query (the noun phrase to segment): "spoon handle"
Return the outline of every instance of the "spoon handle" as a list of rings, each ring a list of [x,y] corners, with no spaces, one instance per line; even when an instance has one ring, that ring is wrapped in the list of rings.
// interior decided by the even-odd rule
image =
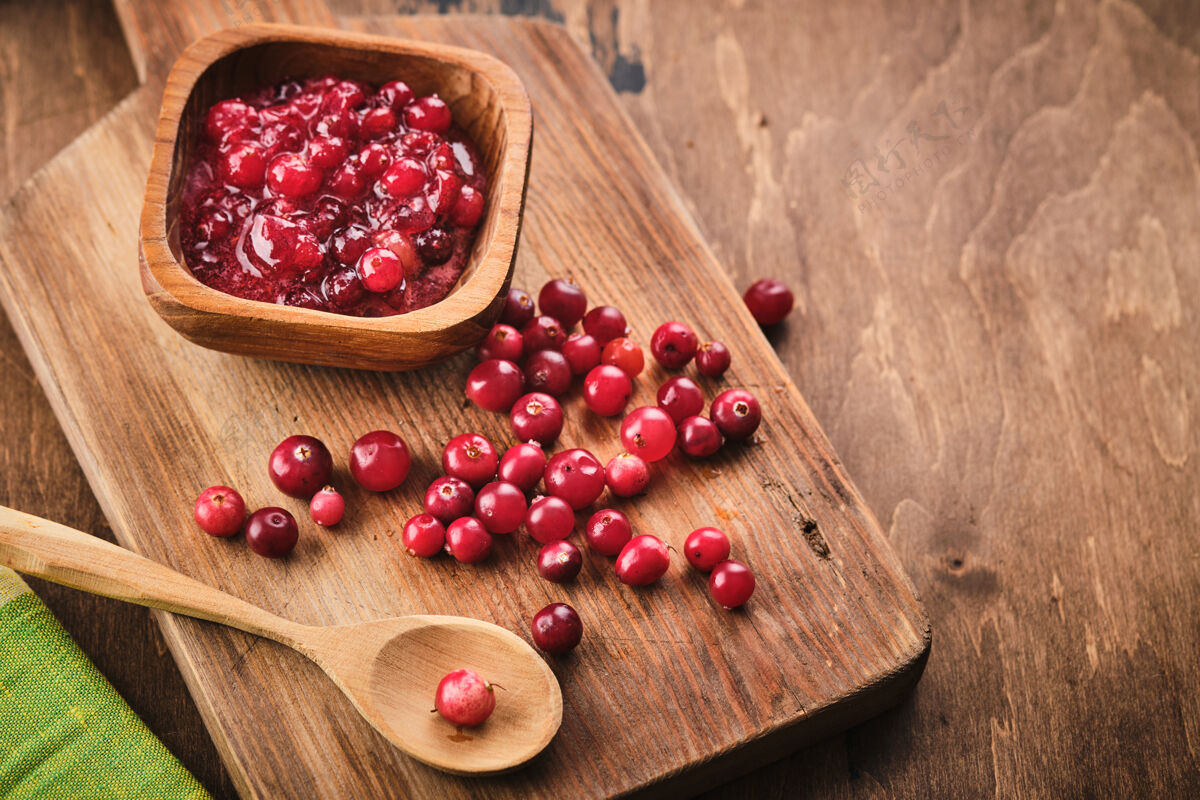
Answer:
[[[295,647],[299,647],[309,627],[282,618],[99,538],[41,518],[0,506],[0,565],[62,585],[135,604],[169,611],[230,626]]]

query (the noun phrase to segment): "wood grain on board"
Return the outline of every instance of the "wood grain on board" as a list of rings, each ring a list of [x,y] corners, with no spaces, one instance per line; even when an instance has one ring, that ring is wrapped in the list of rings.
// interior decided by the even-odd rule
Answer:
[[[530,614],[552,599],[568,599],[591,624],[584,647],[554,664],[566,703],[562,730],[541,759],[511,775],[478,781],[446,776],[406,759],[363,723],[316,667],[278,646],[188,620],[162,617],[162,627],[239,790],[247,796],[392,795],[602,796],[674,779],[676,789],[701,787],[779,756],[800,743],[865,718],[898,699],[918,677],[929,643],[927,623],[910,585],[799,394],[695,230],[683,205],[628,122],[600,72],[559,27],[501,19],[426,19],[369,23],[372,30],[459,44],[502,55],[526,82],[538,127],[517,276],[529,287],[566,271],[598,299],[622,306],[642,340],[663,319],[678,317],[731,344],[736,362],[726,381],[703,381],[710,396],[728,384],[748,386],[763,400],[765,421],[759,441],[697,464],[675,456],[657,470],[649,497],[622,505],[640,530],[656,532],[678,547],[689,529],[718,522],[733,534],[737,554],[757,569],[760,587],[754,603],[733,615],[712,606],[702,576],[678,561],[660,584],[642,592],[619,586],[606,559],[589,558],[579,583],[559,589],[535,577],[532,541],[514,536],[484,569],[404,556],[395,535],[433,477],[442,443],[471,427],[507,442],[506,419],[463,408],[460,387],[468,357],[413,375],[382,375],[242,359],[196,348],[156,319],[138,287],[134,231],[159,97],[153,82],[131,95],[20,191],[2,226],[0,295],[119,541],[151,558],[302,623],[332,624],[414,612],[461,614],[491,620],[524,634]],[[284,503],[303,516],[302,504],[280,498],[265,475],[264,457],[286,433],[314,432],[343,454],[357,435],[381,426],[402,432],[418,456],[407,487],[389,497],[368,497],[344,480],[352,513],[338,532],[307,530],[295,554],[281,563],[263,561],[242,545],[198,536],[186,514],[199,488],[219,480],[241,487],[251,505]],[[604,458],[615,455],[617,422],[588,415],[575,395],[562,445],[588,445]],[[650,402],[662,371],[654,367],[639,383],[634,402]],[[104,204],[79,204],[79,198],[102,195]]]

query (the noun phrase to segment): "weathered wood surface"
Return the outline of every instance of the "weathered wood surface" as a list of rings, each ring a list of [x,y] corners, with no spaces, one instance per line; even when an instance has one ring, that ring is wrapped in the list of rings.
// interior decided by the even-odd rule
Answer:
[[[557,17],[595,55],[739,286],[771,270],[804,287],[801,310],[772,339],[920,589],[938,634],[929,665],[913,696],[892,712],[713,792],[722,797],[1190,796],[1198,793],[1198,654],[1196,416],[1195,219],[1173,215],[1195,212],[1196,78],[1200,6],[1166,0],[1060,4],[651,2],[477,2],[466,3],[338,2],[338,13],[509,11]],[[25,447],[6,450],[6,463],[37,480],[4,479],[6,495],[82,526],[101,519],[78,470],[61,477],[52,471],[69,456],[35,385],[9,381],[4,388],[4,430]],[[840,182],[853,158],[875,165],[874,147],[891,148],[948,83],[960,87],[978,136],[881,203],[857,213]],[[114,658],[98,636],[89,651],[155,729],[205,778],[220,770],[161,709],[179,683],[170,664],[132,664],[144,652],[111,603],[85,612],[130,642],[128,659]],[[5,98],[5,127],[26,147],[44,145]],[[76,595],[56,598],[76,637],[92,635]],[[40,57],[78,58],[85,44],[68,38]],[[19,365],[25,358],[9,335],[0,349]],[[1066,226],[1076,213],[1090,224],[1085,234]],[[1174,159],[1160,167],[1144,163],[1145,155]],[[1029,262],[1034,244],[1055,250]],[[1114,228],[1105,231],[1095,214],[1112,215]]]
[[[928,626],[911,586],[798,394],[591,61],[555,26],[498,19],[371,22],[369,28],[497,52],[524,78],[539,124],[517,278],[532,287],[568,270],[594,295],[622,306],[642,339],[664,318],[691,319],[705,336],[723,338],[738,355],[725,382],[706,381],[710,395],[727,384],[755,387],[767,418],[756,446],[730,449],[704,465],[673,456],[646,500],[623,504],[641,530],[654,531],[676,545],[696,525],[722,521],[760,578],[755,603],[732,615],[713,608],[701,575],[678,563],[663,583],[646,592],[620,587],[605,559],[592,558],[581,582],[558,590],[533,576],[533,542],[520,536],[486,569],[414,562],[389,537],[418,506],[445,440],[462,429],[479,429],[506,442],[506,420],[461,407],[462,358],[421,374],[377,375],[233,358],[189,345],[156,319],[137,286],[133,242],[123,233],[135,229],[160,85],[151,80],[23,187],[0,226],[0,294],[119,540],[134,550],[299,622],[326,625],[415,612],[472,615],[525,633],[529,616],[551,598],[568,598],[591,624],[590,647],[555,665],[567,703],[562,730],[540,759],[510,776],[472,780],[445,776],[404,758],[365,724],[314,666],[272,644],[165,614],[160,621],[240,792],[249,796],[467,795],[589,797],[645,788],[669,779],[685,791],[736,774],[895,703],[919,675],[928,647]],[[405,489],[388,500],[346,488],[353,514],[340,533],[309,530],[290,559],[276,564],[195,533],[187,512],[198,489],[216,480],[240,486],[253,506],[280,501],[261,468],[263,456],[285,434],[303,427],[344,453],[357,434],[380,426],[400,429],[419,462]],[[616,453],[616,422],[588,416],[575,396],[562,446],[589,446],[606,459]],[[175,35],[180,46],[210,28],[214,16],[180,14],[162,29],[148,15],[131,28],[156,43]],[[646,402],[664,374],[656,366],[640,381],[635,402]],[[77,202],[103,193],[104,205]],[[713,306],[697,314],[697,296]]]

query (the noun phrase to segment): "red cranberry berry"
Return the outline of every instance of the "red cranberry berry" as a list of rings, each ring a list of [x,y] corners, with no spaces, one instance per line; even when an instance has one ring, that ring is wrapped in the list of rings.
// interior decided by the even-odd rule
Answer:
[[[418,251],[423,259],[430,265],[437,265],[445,262],[453,255],[454,239],[444,228],[436,227],[422,231],[416,235],[414,242]]]
[[[668,369],[680,369],[690,362],[698,349],[698,337],[691,328],[683,323],[672,321],[660,325],[652,336],[650,346],[652,354],[658,362]]]
[[[583,326],[585,333],[593,337],[602,346],[614,339],[624,337],[628,328],[627,321],[623,313],[614,306],[599,306],[589,310],[583,318]]]
[[[399,285],[403,277],[403,269],[401,260],[395,253],[388,249],[381,247],[372,247],[364,252],[356,267],[360,279],[367,290],[377,293],[385,293]]]
[[[395,129],[397,122],[396,113],[389,108],[377,108],[367,111],[363,116],[360,123],[360,135],[365,138],[379,138]]]
[[[526,513],[526,501],[523,491],[514,484],[503,481],[496,481],[487,484],[476,493],[475,506],[475,516],[491,534],[509,534],[516,530],[524,521]]]
[[[601,555],[610,556],[617,556],[632,538],[632,527],[626,515],[614,509],[604,509],[592,514],[585,528],[585,537],[591,549]]]
[[[418,159],[411,157],[404,157],[398,159],[385,169],[379,181],[381,188],[391,197],[401,199],[411,197],[423,188],[428,178],[424,164]]]
[[[493,545],[493,538],[480,521],[472,517],[465,517],[453,521],[446,529],[446,551],[461,563],[473,564],[483,561],[489,556]]]
[[[317,136],[309,141],[309,160],[315,166],[322,169],[327,169],[340,165],[346,158],[348,151],[345,141],[337,137]]]
[[[255,511],[247,520],[245,528],[246,542],[256,554],[269,558],[278,558],[288,555],[294,548],[298,539],[298,529],[296,521],[292,515],[284,509],[276,507],[268,507]]]
[[[728,538],[721,530],[711,527],[702,527],[691,532],[686,539],[684,545],[684,553],[687,560],[696,569],[706,572],[711,571],[716,565],[729,557],[731,546]]]
[[[649,475],[648,466],[644,460],[638,456],[622,452],[609,461],[605,469],[607,485],[614,495],[621,497],[632,497],[645,491],[649,482]]]
[[[349,461],[350,472],[357,483],[368,491],[385,492],[394,489],[403,483],[409,472],[411,461],[409,450],[403,438],[391,431],[378,430],[363,435],[352,446]]]
[[[515,328],[520,329],[534,318],[535,308],[533,299],[528,293],[521,289],[513,287],[508,290],[501,313],[500,321]]]
[[[727,609],[738,607],[747,602],[754,592],[756,582],[753,574],[747,566],[736,560],[727,560],[719,563],[713,568],[709,581],[709,589],[712,596],[720,605]]]
[[[228,134],[241,129],[252,127],[258,124],[258,113],[255,108],[238,99],[230,99],[218,102],[210,108],[206,116],[205,123],[206,132],[211,140],[216,143],[222,142]]]
[[[332,456],[324,443],[314,437],[303,435],[294,435],[286,438],[273,451],[269,460],[269,474],[276,487],[285,494],[302,499],[309,499],[315,492],[328,483],[332,472]]]
[[[671,417],[675,424],[679,424],[688,417],[698,415],[704,408],[705,402],[702,390],[694,381],[686,377],[680,376],[669,379],[660,386],[657,393],[657,405]]]
[[[731,354],[728,348],[721,341],[712,341],[700,345],[695,357],[698,371],[705,376],[713,378],[719,378],[727,371],[731,364]]]
[[[485,410],[496,412],[508,412],[514,403],[522,394],[525,388],[525,376],[514,362],[500,359],[489,359],[476,366],[468,375],[466,387],[466,397]]]
[[[554,603],[542,608],[532,619],[532,635],[534,643],[538,648],[553,655],[562,655],[574,649],[581,641],[583,629],[581,619],[573,607],[564,603]]]
[[[410,87],[402,81],[395,80],[383,84],[377,92],[379,99],[389,107],[397,111],[401,110],[413,100],[414,94]]]
[[[357,155],[362,175],[373,178],[385,172],[392,164],[392,156],[386,145],[379,143],[372,143],[362,148]],[[385,182],[383,188],[392,194],[390,186]],[[425,172],[421,170],[422,178]]]
[[[423,501],[426,513],[447,525],[454,520],[469,515],[474,507],[474,491],[469,484],[459,478],[451,476],[443,476],[433,481],[428,488]]]
[[[558,320],[545,315],[541,315],[533,318],[520,329],[524,340],[526,353],[534,353],[541,350],[561,350],[566,338],[566,334]]]
[[[711,420],[700,416],[692,416],[683,420],[678,426],[678,443],[681,450],[687,455],[693,458],[702,458],[710,456],[717,452],[723,443],[723,439],[720,430]]]
[[[267,186],[276,194],[293,199],[305,197],[315,192],[320,186],[324,177],[321,169],[309,163],[301,156],[295,153],[282,153],[274,158],[267,167],[266,176]]]
[[[435,695],[435,710],[444,718],[452,724],[463,727],[470,727],[482,724],[492,713],[496,704],[495,688],[472,669],[460,669],[449,673],[439,682]]]
[[[603,347],[600,364],[617,366],[631,378],[636,377],[644,369],[644,355],[640,346],[630,339],[622,337],[610,341]]]
[[[634,537],[621,550],[616,562],[616,574],[623,583],[633,586],[644,586],[655,582],[665,574],[669,566],[669,552],[667,546],[656,537],[647,534]]]
[[[776,324],[784,319],[791,311],[794,305],[794,297],[792,291],[781,281],[774,279],[759,279],[747,289],[743,297],[745,303],[755,320],[763,326]]]
[[[549,460],[544,477],[547,492],[564,500],[575,510],[580,510],[588,506],[599,497],[605,486],[604,468],[600,461],[591,453],[583,449],[572,449],[558,453]]]
[[[564,354],[554,350],[540,350],[531,354],[525,363],[524,374],[529,389],[557,396],[564,394],[570,387],[573,375],[572,369]]]
[[[498,463],[498,455],[492,443],[480,434],[462,434],[450,440],[444,450],[442,460],[443,471],[448,475],[460,478],[472,487],[476,489],[491,481],[495,475]]]
[[[415,557],[430,558],[436,555],[444,549],[446,538],[443,522],[429,513],[424,513],[413,516],[405,523],[402,534],[402,541],[407,553]]]
[[[452,121],[450,109],[436,94],[418,99],[405,108],[405,120],[409,127],[416,130],[427,131],[440,134],[445,132],[450,126]]]
[[[510,413],[510,420],[512,429],[517,438],[525,442],[535,442],[546,447],[557,439],[563,427],[563,409],[556,399],[550,395],[540,392],[533,392],[522,397],[515,402]]]
[[[676,431],[674,420],[660,408],[647,406],[636,409],[622,421],[620,432],[621,440],[627,452],[640,457],[647,462],[657,461],[667,456],[675,445]]]
[[[335,169],[330,176],[327,184],[330,191],[337,196],[347,201],[356,199],[362,194],[366,187],[366,182],[358,169],[352,163],[345,163]]]
[[[216,485],[205,489],[196,500],[194,511],[194,520],[204,532],[215,537],[225,538],[233,536],[240,530],[245,519],[246,513],[244,500],[237,491],[228,486]]]
[[[471,186],[463,186],[450,212],[450,221],[455,225],[465,228],[473,228],[479,221],[483,213],[485,202],[484,194]]]
[[[310,502],[310,515],[314,522],[323,527],[328,527],[336,525],[342,520],[345,510],[345,499],[334,487],[327,485],[314,494]]]
[[[573,375],[584,375],[599,364],[602,347],[595,338],[587,334],[580,334],[576,333],[569,336],[563,346],[562,353],[570,366]]]
[[[587,298],[583,290],[571,280],[555,279],[545,284],[539,292],[538,306],[542,314],[550,316],[558,320],[564,328],[569,329],[581,320],[587,307]]]
[[[509,448],[500,459],[498,467],[498,479],[515,484],[524,491],[532,491],[541,480],[545,470],[547,459],[542,447],[533,443],[522,443]]]
[[[573,531],[575,523],[574,511],[568,503],[560,498],[552,496],[538,496],[530,504],[525,517],[525,525],[532,538],[543,544],[564,539]]]
[[[494,326],[478,347],[477,354],[481,361],[493,359],[501,359],[515,363],[520,360],[523,353],[523,336],[512,326],[500,323]]]
[[[225,180],[232,185],[245,189],[256,189],[264,184],[267,160],[264,150],[260,145],[250,142],[244,142],[230,149],[221,159],[220,170]]]
[[[583,392],[585,403],[592,412],[602,416],[614,416],[622,412],[629,401],[633,388],[629,375],[618,367],[610,365],[601,365],[592,369],[585,378]]]
[[[538,552],[538,573],[545,579],[553,583],[565,583],[575,578],[581,570],[582,564],[582,556],[578,548],[563,539],[545,544]]]
[[[710,408],[710,417],[722,434],[727,438],[733,440],[743,440],[749,438],[757,429],[761,420],[761,408],[756,398],[748,391],[741,389],[730,389],[720,394],[714,399]]]

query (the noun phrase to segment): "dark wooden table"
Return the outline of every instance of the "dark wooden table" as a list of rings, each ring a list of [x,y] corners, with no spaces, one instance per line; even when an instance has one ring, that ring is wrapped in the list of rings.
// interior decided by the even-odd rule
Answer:
[[[768,273],[785,277],[798,291],[798,311],[772,338],[923,595],[935,629],[926,675],[909,700],[889,713],[712,793],[732,797],[1200,796],[1200,336],[1200,102],[1200,5],[1166,0],[961,3],[533,0],[418,3],[331,1],[337,14],[482,11],[538,15],[560,21],[594,53],[739,284]],[[0,2],[0,195],[5,196],[137,84],[112,8],[90,0],[50,0],[36,4]],[[35,587],[119,692],[216,796],[234,791],[150,617],[144,610],[40,583]],[[0,382],[0,503],[104,534],[106,524],[15,337],[4,323],[0,337],[6,380]]]

